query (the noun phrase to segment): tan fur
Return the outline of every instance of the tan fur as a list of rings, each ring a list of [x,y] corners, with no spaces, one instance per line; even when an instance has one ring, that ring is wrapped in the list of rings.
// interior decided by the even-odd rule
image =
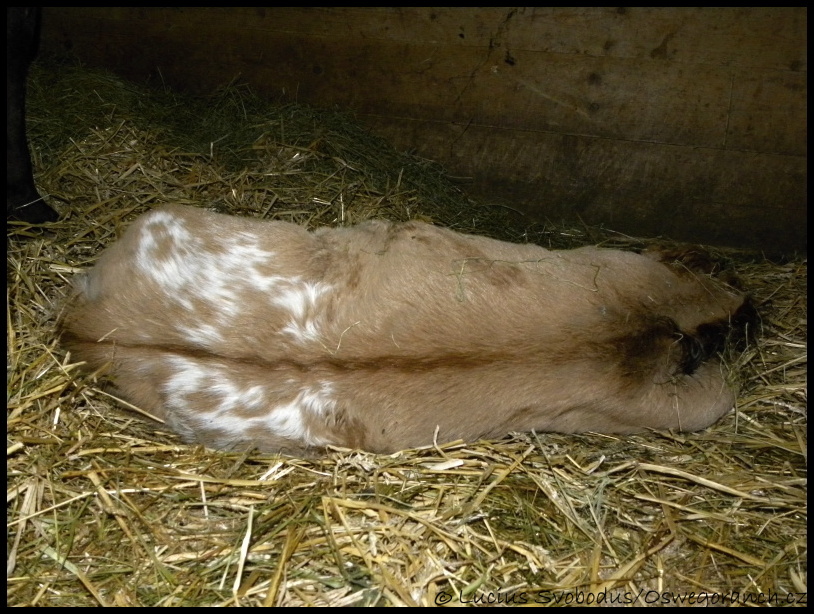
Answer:
[[[94,370],[107,364],[121,394],[130,402],[163,419],[187,440],[219,448],[249,447],[293,451],[327,443],[384,452],[442,441],[500,437],[511,431],[607,432],[626,433],[648,428],[694,430],[710,425],[734,405],[718,355],[704,337],[726,333],[731,317],[744,307],[745,297],[703,276],[633,253],[589,247],[568,251],[550,251],[538,246],[510,244],[415,222],[401,224],[373,221],[355,227],[307,231],[291,224],[225,216],[190,207],[170,206],[140,217],[84,278],[62,321],[63,339],[73,356]],[[262,419],[293,403],[291,429],[270,429]],[[306,282],[312,285],[312,299],[280,299],[289,290],[295,298]],[[145,273],[146,267],[166,265],[166,280]],[[269,251],[273,258],[252,257]]]

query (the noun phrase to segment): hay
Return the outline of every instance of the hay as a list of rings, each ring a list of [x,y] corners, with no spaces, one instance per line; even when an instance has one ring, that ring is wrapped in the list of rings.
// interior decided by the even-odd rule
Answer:
[[[435,164],[391,150],[340,113],[264,103],[242,88],[228,88],[206,101],[189,100],[164,92],[146,92],[99,72],[48,64],[35,69],[29,109],[38,186],[65,216],[43,233],[21,224],[12,227],[8,244],[7,325],[8,377],[7,602],[27,606],[158,605],[425,605],[453,603],[668,603],[672,600],[799,603],[807,582],[806,477],[806,259],[798,258],[779,264],[733,250],[721,250],[761,309],[763,325],[755,344],[731,359],[742,388],[736,411],[705,432],[686,435],[655,433],[639,436],[521,434],[499,441],[432,447],[383,456],[339,449],[318,460],[215,452],[181,444],[176,437],[119,410],[100,382],[80,375],[57,345],[53,326],[73,274],[86,266],[140,213],[165,202],[187,203],[314,226],[351,224],[365,218],[424,219],[465,231],[562,247],[592,242],[638,249],[652,243],[591,228],[527,228],[513,223],[507,210],[475,203],[458,191]]]

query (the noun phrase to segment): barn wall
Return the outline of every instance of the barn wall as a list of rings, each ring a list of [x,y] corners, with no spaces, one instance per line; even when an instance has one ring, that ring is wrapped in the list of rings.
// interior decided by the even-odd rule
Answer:
[[[71,51],[89,65],[106,67],[138,81],[149,80],[203,93],[236,79],[271,97],[352,108],[376,131],[403,148],[440,161],[454,175],[471,178],[468,188],[479,196],[511,205],[536,219],[579,219],[630,233],[668,236],[693,241],[749,246],[774,251],[805,249],[807,72],[806,8],[477,8],[214,8],[45,8],[42,47],[46,51]]]

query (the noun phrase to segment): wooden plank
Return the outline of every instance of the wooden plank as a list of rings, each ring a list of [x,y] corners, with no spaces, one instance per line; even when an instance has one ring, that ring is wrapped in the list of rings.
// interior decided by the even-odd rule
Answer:
[[[803,7],[737,8],[715,7],[622,8],[614,7],[562,7],[476,8],[425,7],[327,8],[323,7],[237,8],[107,8],[48,8],[60,20],[84,21],[90,19],[136,24],[157,23],[170,30],[180,23],[198,30],[203,37],[218,30],[229,31],[233,36],[251,32],[282,33],[296,37],[399,42],[417,45],[462,46],[503,50],[502,55],[519,51],[538,51],[557,54],[640,59],[799,71],[805,71],[807,64],[807,10]]]
[[[470,188],[477,199],[485,197],[520,210],[531,219],[559,221],[579,219],[639,236],[663,235],[682,240],[749,247],[775,253],[793,249],[806,250],[807,160],[803,157],[657,144],[646,144],[576,136],[488,129],[470,126],[466,131],[443,123],[402,121],[395,123],[389,118],[369,117],[365,120],[380,134],[400,147],[418,143],[417,154],[440,161],[451,173],[470,178]]]
[[[807,77],[806,73],[767,71],[751,71],[742,73],[738,70],[737,77],[733,79],[731,114],[727,130],[726,148],[771,152],[807,156]]]

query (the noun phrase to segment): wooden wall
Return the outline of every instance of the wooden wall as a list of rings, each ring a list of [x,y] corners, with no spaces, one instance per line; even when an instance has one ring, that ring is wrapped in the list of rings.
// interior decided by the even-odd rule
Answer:
[[[748,246],[775,252],[806,248],[807,9],[803,8],[193,8],[45,8],[43,16],[43,51],[71,51],[89,65],[106,67],[141,82],[148,79],[191,91],[207,92],[236,78],[272,98],[286,98],[321,106],[338,105],[354,109],[373,130],[390,138],[397,147],[440,161],[453,174],[470,178],[469,189],[478,197],[508,204],[536,219],[577,219],[640,235],[665,234],[682,240]]]

